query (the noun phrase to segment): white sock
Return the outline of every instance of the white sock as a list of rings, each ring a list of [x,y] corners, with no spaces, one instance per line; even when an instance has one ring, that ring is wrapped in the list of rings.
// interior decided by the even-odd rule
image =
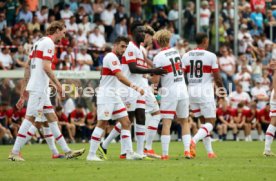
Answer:
[[[276,129],[276,127],[271,124],[270,124],[268,128],[267,129],[265,137],[265,151],[271,151],[271,145],[273,141]]]
[[[25,143],[26,137],[28,131],[32,125],[32,124],[29,120],[25,119],[24,119],[20,127],[17,135],[16,140],[13,147],[12,152],[14,154],[19,154],[20,151],[23,147]]]
[[[121,123],[118,122],[109,134],[107,138],[103,141],[102,146],[104,149],[107,149],[109,145],[112,141],[114,139],[118,136],[120,135],[121,131]]]
[[[102,135],[104,131],[104,130],[98,127],[96,127],[93,132],[91,136],[90,148],[89,153],[92,156],[96,155],[96,152],[100,143]]]
[[[121,133],[121,154],[123,154],[132,153],[133,151],[131,136],[131,134],[129,130],[123,130],[122,128]]]
[[[162,135],[161,138],[162,150],[162,154],[163,156],[168,155],[169,155],[169,145],[171,137],[170,135]]]
[[[59,128],[58,125],[57,121],[55,121],[50,123],[49,122],[49,126],[52,133],[57,142],[61,147],[62,150],[66,153],[72,150],[68,147],[68,146],[62,134],[61,133]]]
[[[213,129],[213,125],[210,123],[205,123],[205,124],[201,126],[203,127],[201,127],[193,138],[193,141],[196,143],[204,138],[209,134],[210,134],[210,133]]]
[[[27,133],[26,140],[25,141],[25,145],[30,139],[31,141],[31,139],[35,134],[37,130],[37,129],[33,124],[29,129]]]
[[[213,153],[212,144],[211,143],[211,139],[210,135],[208,135],[204,138],[203,139],[203,143],[208,154],[209,153]]]
[[[135,127],[136,136],[137,140],[137,153],[141,155],[143,154],[144,150],[145,134],[146,129],[145,125],[140,125],[136,124]]]
[[[43,129],[44,137],[48,145],[50,150],[51,150],[53,155],[58,155],[59,153],[59,152],[56,147],[55,142],[55,140],[52,133],[50,128],[48,127],[43,127]]]
[[[152,116],[152,120],[150,121],[149,122],[148,129],[147,127],[146,141],[145,148],[148,150],[152,150],[152,144],[155,136],[157,132],[159,121],[160,123],[161,117],[159,113],[158,115],[156,115]]]
[[[186,151],[190,152],[190,148],[191,136],[190,134],[187,134],[182,136],[182,140],[184,147],[184,151]]]

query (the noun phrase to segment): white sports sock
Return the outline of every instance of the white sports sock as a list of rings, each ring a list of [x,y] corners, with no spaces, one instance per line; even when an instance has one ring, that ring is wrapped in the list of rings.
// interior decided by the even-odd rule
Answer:
[[[143,155],[144,151],[145,134],[146,129],[145,125],[140,125],[136,124],[135,127],[136,136],[137,140],[137,153],[141,155]]]
[[[204,138],[209,134],[210,134],[210,133],[213,129],[213,125],[210,123],[205,123],[205,124],[201,126],[203,127],[201,127],[193,138],[193,141],[196,143]]]
[[[209,153],[213,153],[212,144],[211,143],[211,139],[210,135],[208,135],[204,138],[203,139],[203,143],[208,154]]]
[[[265,151],[271,151],[271,145],[273,141],[276,129],[276,127],[271,124],[270,124],[268,128],[267,129],[265,137]]]
[[[170,135],[162,135],[161,138],[162,150],[162,154],[163,156],[168,155],[169,155],[169,145],[171,137]]]
[[[35,134],[37,130],[37,129],[33,124],[29,129],[27,133],[26,139],[24,144],[26,144],[30,139],[31,141],[31,139]]]
[[[55,144],[55,140],[52,133],[50,128],[48,127],[43,127],[43,129],[44,137],[48,145],[50,150],[51,150],[53,155],[58,155],[59,153],[58,149],[57,149]]]
[[[147,127],[146,141],[145,148],[148,150],[152,150],[152,144],[155,136],[157,132],[158,126],[159,123],[161,118],[160,114],[152,116],[152,120],[150,121],[149,122],[148,129]]]
[[[19,129],[16,140],[13,147],[12,152],[14,154],[19,154],[20,151],[23,147],[25,143],[26,137],[28,131],[32,125],[32,124],[29,120],[25,119],[24,119]]]
[[[191,136],[190,134],[187,134],[182,136],[182,140],[184,147],[184,151],[186,151],[190,152],[190,148]]]
[[[98,127],[96,127],[93,132],[91,136],[90,148],[89,153],[92,156],[96,155],[96,152],[100,143],[102,135],[104,131],[104,130]]]
[[[118,122],[109,134],[107,138],[103,141],[102,146],[104,149],[107,149],[109,145],[112,141],[114,139],[118,136],[120,135],[121,131],[121,123]]]
[[[68,147],[68,146],[62,134],[61,133],[59,128],[58,125],[57,121],[55,121],[50,123],[49,122],[49,126],[53,135],[57,142],[61,147],[62,150],[66,153],[72,150]]]
[[[121,133],[121,149],[125,149],[123,150],[121,150],[121,154],[123,154],[132,153],[133,151],[132,143],[131,134],[129,130],[123,130],[122,128]]]

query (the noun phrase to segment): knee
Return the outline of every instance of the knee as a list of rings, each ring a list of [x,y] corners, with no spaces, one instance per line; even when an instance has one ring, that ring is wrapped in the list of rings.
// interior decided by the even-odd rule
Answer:
[[[123,129],[129,130],[131,126],[131,123],[129,119],[127,118],[129,117],[125,117],[124,119],[120,121],[122,128]]]

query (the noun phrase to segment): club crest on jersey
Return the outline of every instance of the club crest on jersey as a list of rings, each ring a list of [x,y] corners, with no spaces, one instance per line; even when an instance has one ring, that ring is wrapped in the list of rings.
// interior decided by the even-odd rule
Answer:
[[[104,114],[107,118],[109,116],[109,112],[107,111],[105,111]]]
[[[50,49],[48,49],[48,53],[52,53],[52,50]]]
[[[112,64],[113,66],[117,65],[117,61],[113,61]]]
[[[132,105],[128,102],[126,103],[125,104],[126,108],[128,108],[128,110],[131,106]]]
[[[133,56],[134,55],[133,52],[128,52],[128,56]]]

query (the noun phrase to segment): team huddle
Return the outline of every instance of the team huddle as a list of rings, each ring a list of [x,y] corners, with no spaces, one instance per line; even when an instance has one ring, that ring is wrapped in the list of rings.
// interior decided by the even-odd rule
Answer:
[[[227,95],[220,76],[216,54],[207,51],[209,40],[207,35],[199,32],[196,36],[197,48],[188,52],[181,57],[177,50],[169,47],[171,33],[167,30],[160,30],[156,32],[150,27],[135,22],[131,27],[132,41],[125,37],[119,37],[115,40],[113,50],[104,56],[99,89],[97,96],[97,124],[91,136],[90,149],[87,157],[87,161],[100,161],[107,160],[107,149],[112,140],[120,135],[121,141],[121,148],[120,159],[137,160],[156,158],[169,160],[170,128],[173,120],[177,119],[182,128],[183,156],[188,159],[196,158],[196,144],[202,139],[209,158],[217,157],[212,148],[210,135],[213,129],[216,118],[216,105],[215,96],[222,99]],[[54,55],[55,43],[65,36],[66,28],[61,22],[53,22],[47,30],[49,37],[43,37],[35,43],[30,56],[29,64],[25,70],[24,83],[21,97],[17,104],[18,109],[23,107],[25,101],[28,100],[26,116],[20,128],[13,148],[9,157],[11,161],[24,161],[20,153],[22,148],[35,132],[38,127],[42,125],[45,137],[54,158],[65,157],[69,159],[81,156],[85,150],[70,150],[57,125],[57,118],[52,107],[48,93],[49,81],[56,86],[57,91],[62,94],[61,85],[51,69],[51,60]],[[274,156],[270,149],[276,129],[276,96],[272,92],[271,103],[271,122],[266,133],[266,138],[264,156]],[[154,138],[157,133],[158,126],[161,119],[163,124],[161,135],[162,155],[156,154],[152,146]],[[147,51],[145,47],[154,38],[162,50],[151,61],[147,57]],[[190,132],[189,113],[190,109],[201,122],[201,127],[196,134],[192,137]],[[102,136],[109,120],[116,120],[117,123],[106,139],[101,143]],[[137,151],[133,150],[131,134],[131,123],[134,123],[137,142]],[[159,87],[158,91],[161,96],[160,107],[149,82]],[[55,139],[61,147],[66,155],[60,155],[55,146]],[[276,64],[271,62],[271,68],[276,70]],[[146,120],[146,113],[151,114],[151,119]],[[272,85],[276,88],[276,82]],[[276,80],[276,73],[273,78]]]

